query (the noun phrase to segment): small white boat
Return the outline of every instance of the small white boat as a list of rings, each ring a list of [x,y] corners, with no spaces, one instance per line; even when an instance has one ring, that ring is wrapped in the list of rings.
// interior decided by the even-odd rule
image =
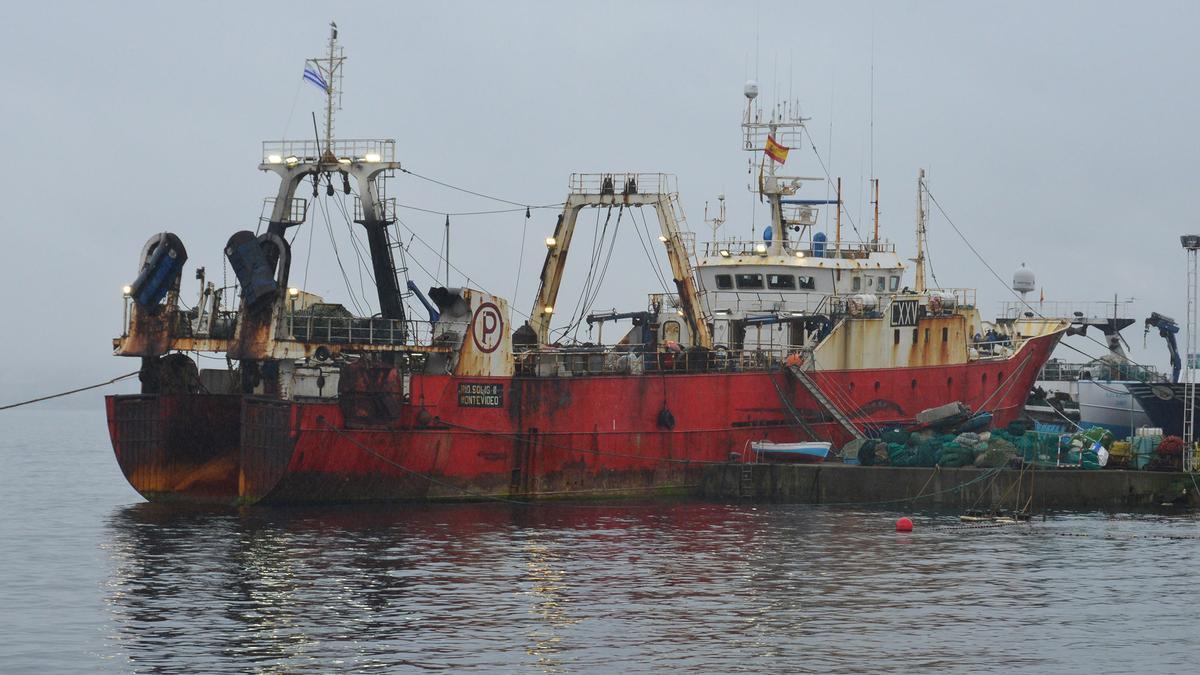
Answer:
[[[832,444],[828,442],[811,441],[787,443],[777,443],[766,441],[755,441],[750,444],[756,458],[760,460],[782,462],[795,462],[816,463],[824,461],[828,455]]]

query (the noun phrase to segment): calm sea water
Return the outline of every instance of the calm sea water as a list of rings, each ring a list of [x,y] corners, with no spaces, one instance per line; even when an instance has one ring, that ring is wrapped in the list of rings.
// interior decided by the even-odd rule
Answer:
[[[1200,632],[1195,586],[1200,574],[1200,521],[1194,513],[1056,514],[1029,527],[955,530],[956,514],[917,512],[917,531],[903,536],[892,531],[897,512],[780,505],[663,502],[525,507],[502,504],[204,511],[148,506],[128,487],[114,463],[99,404],[89,412],[25,409],[0,415],[0,671],[295,672],[431,670],[525,672],[657,672],[674,669],[707,672],[863,671],[1194,672]]]

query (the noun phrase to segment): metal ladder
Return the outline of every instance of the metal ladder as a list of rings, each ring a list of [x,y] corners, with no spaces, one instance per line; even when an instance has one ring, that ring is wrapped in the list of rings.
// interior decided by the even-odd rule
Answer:
[[[744,461],[741,465],[740,481],[738,487],[738,498],[744,498],[752,495],[754,486],[753,481],[753,464]]]
[[[786,365],[787,371],[800,382],[824,410],[848,432],[853,438],[862,440],[868,437],[855,426],[851,420],[837,408],[835,404],[823,393],[815,382],[797,365]]]

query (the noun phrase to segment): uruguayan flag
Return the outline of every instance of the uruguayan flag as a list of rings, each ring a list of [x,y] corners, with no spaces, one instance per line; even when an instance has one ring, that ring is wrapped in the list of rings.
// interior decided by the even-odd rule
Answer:
[[[303,75],[304,79],[321,89],[328,94],[329,91],[329,85],[313,65],[306,65]]]

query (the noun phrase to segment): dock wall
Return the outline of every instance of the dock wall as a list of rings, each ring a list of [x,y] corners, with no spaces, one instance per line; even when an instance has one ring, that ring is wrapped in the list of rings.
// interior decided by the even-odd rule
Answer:
[[[1200,506],[1192,478],[1180,473],[1097,470],[1047,469],[1022,471],[1013,469],[868,467],[839,464],[726,464],[707,466],[702,475],[700,494],[707,499],[739,498],[758,501],[872,506],[935,505],[959,508],[1022,508],[1028,503],[1032,510],[1134,507],[1154,506],[1184,497],[1192,506]]]

